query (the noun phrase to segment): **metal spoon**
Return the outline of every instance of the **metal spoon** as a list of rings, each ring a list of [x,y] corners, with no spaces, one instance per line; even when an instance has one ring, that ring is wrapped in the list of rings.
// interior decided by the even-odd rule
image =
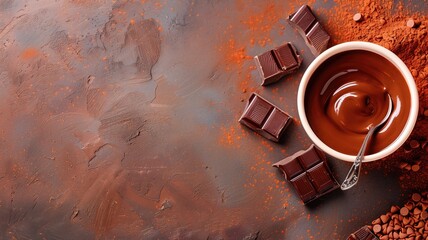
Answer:
[[[385,123],[391,114],[392,112],[393,105],[391,97],[389,94],[387,94],[389,102],[388,105],[388,109],[386,114],[382,121],[376,125],[372,125],[369,130],[365,138],[359,151],[353,164],[344,181],[341,185],[341,189],[343,190],[347,190],[353,187],[358,182],[361,166],[362,161],[364,157],[365,151],[369,141],[376,129],[377,129]]]

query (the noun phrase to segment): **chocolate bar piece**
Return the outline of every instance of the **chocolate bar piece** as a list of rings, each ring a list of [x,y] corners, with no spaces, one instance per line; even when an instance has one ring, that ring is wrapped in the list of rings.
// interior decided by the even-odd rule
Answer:
[[[290,182],[294,187],[299,196],[305,204],[310,202],[334,190],[339,188],[339,185],[328,167],[326,157],[324,153],[313,145],[312,145],[306,150],[300,151],[274,164],[273,166],[279,168],[284,173],[286,180]]]
[[[305,40],[306,43],[309,47],[314,55],[318,55],[327,48],[330,38],[329,34],[324,30],[311,10],[308,5],[303,5],[294,13],[290,15],[288,19],[291,24],[296,28]]]
[[[239,120],[240,123],[245,125],[251,129],[255,131],[261,135],[273,141],[278,142],[285,130],[292,120],[292,119],[289,115],[254,92],[250,97],[246,107],[242,115]]]
[[[262,86],[267,85],[275,82],[286,75],[289,74],[298,69],[302,61],[301,57],[297,53],[294,47],[291,43],[287,43],[276,48],[266,52],[254,58],[259,72],[262,79]]]
[[[379,240],[370,229],[366,226],[364,226],[355,232],[350,235],[347,239],[348,240]]]

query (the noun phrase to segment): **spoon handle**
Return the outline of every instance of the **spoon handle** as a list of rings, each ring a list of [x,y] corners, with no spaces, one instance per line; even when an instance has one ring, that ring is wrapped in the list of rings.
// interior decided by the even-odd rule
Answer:
[[[365,138],[356,158],[345,179],[341,185],[341,189],[343,190],[347,190],[354,186],[358,181],[360,173],[361,167],[361,165],[367,145],[376,128],[377,127],[371,127]]]

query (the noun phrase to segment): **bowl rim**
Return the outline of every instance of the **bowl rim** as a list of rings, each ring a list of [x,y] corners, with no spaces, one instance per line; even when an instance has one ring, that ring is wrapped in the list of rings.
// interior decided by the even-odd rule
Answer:
[[[334,55],[348,51],[357,50],[366,50],[377,54],[391,62],[402,74],[407,84],[410,94],[411,101],[409,115],[405,125],[403,129],[396,139],[390,144],[379,152],[365,156],[362,162],[369,162],[381,159],[389,155],[398,149],[407,139],[410,135],[416,123],[419,109],[419,97],[414,79],[409,69],[401,59],[391,51],[379,45],[370,42],[356,41],[352,41],[336,45],[328,49],[315,58],[305,71],[298,88],[297,101],[298,114],[302,125],[309,138],[320,148],[329,155],[340,160],[350,162],[354,162],[356,155],[351,155],[342,153],[331,148],[320,140],[311,128],[307,119],[304,104],[305,90],[312,75],[318,67],[328,59]]]

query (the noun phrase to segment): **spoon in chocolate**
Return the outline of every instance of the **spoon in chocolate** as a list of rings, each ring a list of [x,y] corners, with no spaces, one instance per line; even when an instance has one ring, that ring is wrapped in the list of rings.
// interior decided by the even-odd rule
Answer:
[[[353,164],[341,186],[342,191],[343,190],[347,190],[351,188],[357,184],[359,178],[361,167],[362,161],[364,157],[365,151],[369,141],[375,131],[387,121],[392,112],[393,105],[391,97],[389,94],[387,94],[388,98],[388,109],[385,116],[384,117],[381,122],[376,125],[372,124],[365,138]]]

